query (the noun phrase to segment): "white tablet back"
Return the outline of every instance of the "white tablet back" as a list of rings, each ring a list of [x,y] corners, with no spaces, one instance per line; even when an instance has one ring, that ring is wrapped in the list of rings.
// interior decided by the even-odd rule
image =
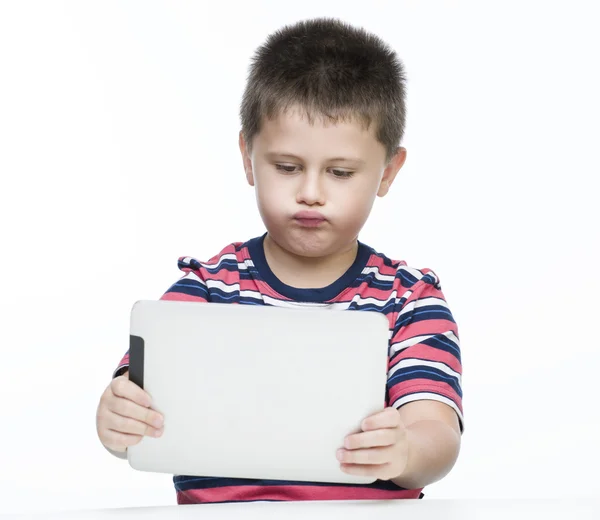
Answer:
[[[164,435],[158,439],[147,437],[127,450],[129,463],[134,469],[183,475],[351,483],[368,483],[375,479],[347,475],[340,470],[336,455],[346,435],[359,430],[362,419],[384,408],[388,358],[388,320],[378,312],[337,311],[315,308],[292,309],[262,306],[163,301],[140,301],[134,305],[131,315],[130,379],[144,388],[153,398],[154,408],[165,415]]]

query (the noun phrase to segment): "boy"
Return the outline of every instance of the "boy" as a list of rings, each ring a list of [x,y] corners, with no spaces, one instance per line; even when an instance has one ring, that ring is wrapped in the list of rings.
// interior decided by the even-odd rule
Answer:
[[[390,330],[389,370],[385,410],[363,420],[361,433],[349,434],[336,454],[342,469],[350,474],[375,476],[378,480],[371,485],[347,485],[181,476],[174,475],[178,503],[274,500],[311,500],[421,498],[423,487],[444,477],[457,460],[463,426],[460,351],[457,327],[445,301],[438,278],[432,270],[409,268],[405,261],[392,260],[357,240],[376,196],[385,196],[406,158],[406,150],[399,146],[405,123],[404,71],[394,52],[375,36],[332,19],[316,19],[286,27],[270,36],[254,57],[242,103],[239,141],[247,182],[255,188],[258,209],[268,232],[244,243],[232,243],[205,263],[186,256],[179,259],[179,268],[186,274],[163,295],[161,299],[293,307],[311,305],[343,310],[382,312],[388,318]],[[127,447],[139,442],[144,435],[161,436],[163,418],[150,408],[150,396],[127,379],[128,355],[124,356],[100,401],[97,414],[98,435],[105,448],[124,459]]]

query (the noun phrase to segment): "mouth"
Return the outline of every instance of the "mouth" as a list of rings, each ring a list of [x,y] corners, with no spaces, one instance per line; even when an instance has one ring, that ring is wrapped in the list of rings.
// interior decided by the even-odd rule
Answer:
[[[321,225],[326,222],[326,218],[321,214],[317,212],[313,211],[302,211],[294,214],[294,219],[300,226],[305,227],[309,227],[313,228]]]

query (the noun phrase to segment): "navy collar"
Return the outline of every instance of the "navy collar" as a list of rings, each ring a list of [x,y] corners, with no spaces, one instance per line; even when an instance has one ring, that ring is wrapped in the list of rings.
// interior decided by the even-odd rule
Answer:
[[[274,290],[281,295],[294,301],[322,303],[333,299],[352,284],[359,276],[367,264],[372,252],[371,248],[359,241],[357,254],[353,263],[343,275],[331,284],[322,288],[296,288],[288,285],[279,280],[272,271],[267,263],[264,251],[264,240],[267,233],[261,236],[250,240],[246,244],[253,263],[261,278]]]

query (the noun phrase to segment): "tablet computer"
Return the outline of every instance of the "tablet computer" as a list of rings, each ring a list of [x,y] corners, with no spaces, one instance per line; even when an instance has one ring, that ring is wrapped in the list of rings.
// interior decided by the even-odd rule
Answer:
[[[362,419],[384,409],[388,362],[388,320],[379,312],[333,310],[325,308],[295,308],[172,301],[139,301],[132,308],[130,319],[130,379],[149,393],[155,409],[165,416],[164,433],[160,438],[145,437],[127,452],[129,464],[137,470],[181,475],[345,483],[371,483],[374,478],[348,475],[341,470],[335,453],[349,433],[359,432]]]

